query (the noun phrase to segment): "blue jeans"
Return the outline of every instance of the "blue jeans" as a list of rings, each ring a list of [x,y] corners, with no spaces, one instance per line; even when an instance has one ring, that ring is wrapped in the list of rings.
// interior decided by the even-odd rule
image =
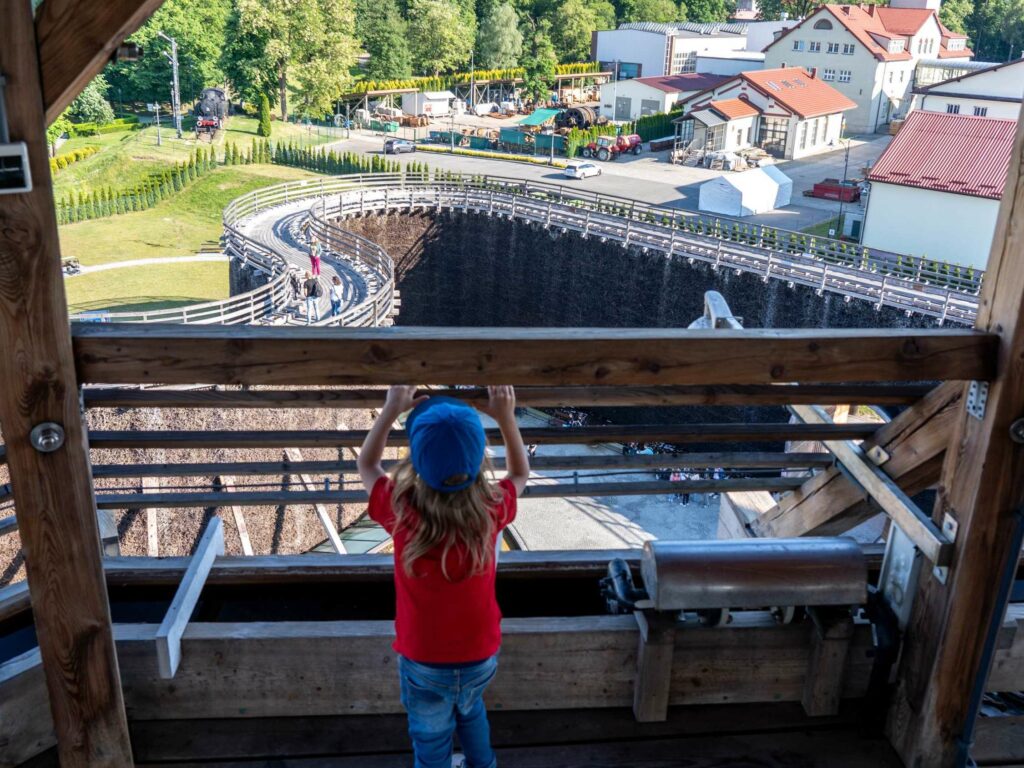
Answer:
[[[341,308],[342,304],[341,300],[331,300],[331,317],[335,317],[341,314]]]
[[[398,656],[402,703],[408,713],[409,731],[414,750],[414,768],[450,768],[453,743],[453,732],[457,732],[466,760],[466,768],[495,768],[497,761],[490,744],[490,730],[482,695],[497,672],[497,655],[474,665],[451,668],[432,667]]]
[[[315,317],[315,321],[319,323],[320,319],[319,306],[318,308],[317,299],[309,295],[306,299],[306,307],[307,325],[311,323],[314,315]]]

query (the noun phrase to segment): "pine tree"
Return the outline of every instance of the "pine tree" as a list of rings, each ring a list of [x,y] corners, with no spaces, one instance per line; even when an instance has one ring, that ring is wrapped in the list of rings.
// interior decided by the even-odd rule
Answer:
[[[259,117],[259,121],[257,134],[262,137],[270,137],[272,130],[270,105],[268,97],[265,93],[260,96]]]

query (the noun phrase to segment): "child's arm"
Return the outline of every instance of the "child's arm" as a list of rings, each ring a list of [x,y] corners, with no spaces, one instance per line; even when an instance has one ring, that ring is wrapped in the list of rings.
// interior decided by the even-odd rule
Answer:
[[[489,398],[488,406],[481,409],[497,421],[506,449],[507,478],[511,480],[516,490],[517,496],[521,496],[526,487],[530,472],[528,453],[515,418],[515,397],[514,388],[508,385],[488,386]]]
[[[384,406],[365,438],[357,462],[357,467],[367,493],[371,493],[376,481],[386,475],[381,462],[387,439],[392,423],[404,412],[413,408],[421,402],[427,399],[426,395],[415,398],[416,386],[391,386],[388,391]]]

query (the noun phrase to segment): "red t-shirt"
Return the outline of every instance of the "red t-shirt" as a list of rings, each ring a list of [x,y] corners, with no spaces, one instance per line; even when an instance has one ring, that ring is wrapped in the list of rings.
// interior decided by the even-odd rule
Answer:
[[[498,652],[501,643],[500,622],[502,616],[495,597],[496,564],[493,557],[486,571],[466,577],[469,565],[465,547],[457,542],[450,548],[447,558],[447,571],[451,581],[445,578],[441,566],[442,545],[414,562],[412,577],[406,573],[402,560],[404,548],[410,537],[408,524],[395,531],[396,520],[392,507],[393,482],[387,477],[381,477],[373,486],[368,509],[369,516],[394,536],[396,609],[394,650],[410,660],[427,663],[459,663],[486,659]],[[503,494],[502,501],[491,510],[495,523],[494,536],[489,546],[493,552],[499,531],[512,522],[516,515],[516,491],[512,481],[505,477],[499,484]]]

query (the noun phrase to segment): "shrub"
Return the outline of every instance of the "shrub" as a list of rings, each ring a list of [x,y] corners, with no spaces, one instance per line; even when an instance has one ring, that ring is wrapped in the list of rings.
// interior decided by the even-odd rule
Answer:
[[[261,96],[259,111],[259,122],[257,134],[262,137],[270,137],[272,129],[271,122],[271,111],[268,97],[265,94]]]
[[[524,162],[537,165],[550,165],[548,158],[540,156],[519,155],[515,154],[485,151],[460,148],[456,148],[453,154],[476,157]],[[446,147],[430,145],[421,145],[416,148],[423,151],[438,153],[452,153],[451,149]],[[555,159],[553,167],[564,168],[566,165],[565,161]]]

